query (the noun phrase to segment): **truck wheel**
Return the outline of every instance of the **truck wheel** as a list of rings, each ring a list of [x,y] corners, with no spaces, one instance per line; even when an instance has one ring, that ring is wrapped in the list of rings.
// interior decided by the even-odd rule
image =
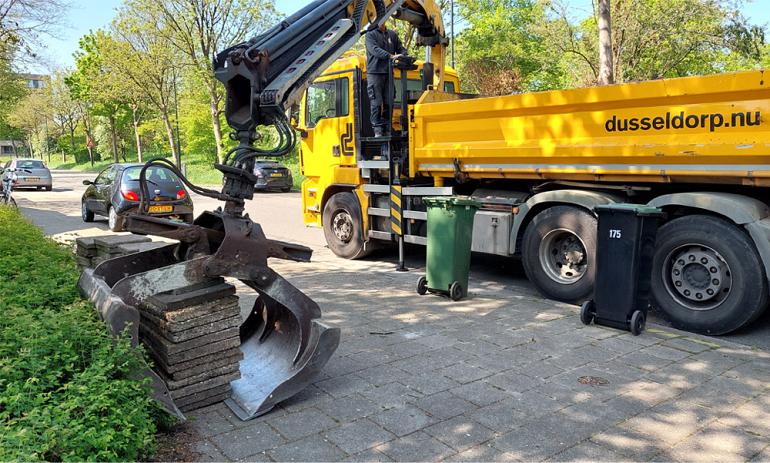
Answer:
[[[324,207],[322,218],[324,235],[329,248],[338,256],[348,259],[355,259],[363,257],[368,253],[365,249],[364,231],[362,225],[360,205],[352,192],[341,192],[335,194],[329,199]]]
[[[768,302],[768,284],[765,271],[760,258],[751,239],[735,225],[720,218],[703,215],[691,215],[673,220],[662,226],[658,232],[652,270],[651,290],[656,305],[676,328],[705,334],[718,335],[729,333],[751,322],[761,315]]]
[[[597,223],[595,216],[584,210],[570,206],[553,206],[537,214],[525,230],[522,246],[522,260],[526,275],[543,295],[552,299],[573,303],[580,303],[590,299],[593,289],[595,273],[595,258]]]

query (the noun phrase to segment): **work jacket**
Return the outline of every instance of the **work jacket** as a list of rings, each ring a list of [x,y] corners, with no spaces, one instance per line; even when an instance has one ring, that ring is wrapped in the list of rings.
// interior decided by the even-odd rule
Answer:
[[[366,45],[367,57],[366,72],[369,74],[387,74],[389,61],[391,55],[402,54],[408,53],[403,46],[396,32],[391,30],[387,30],[383,33],[377,28],[366,34]]]

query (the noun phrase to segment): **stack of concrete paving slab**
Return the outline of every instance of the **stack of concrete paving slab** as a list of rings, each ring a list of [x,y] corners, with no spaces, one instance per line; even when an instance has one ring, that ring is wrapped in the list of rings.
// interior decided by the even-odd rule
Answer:
[[[240,310],[234,287],[218,278],[205,283],[151,296],[141,308],[140,337],[155,361],[158,374],[164,379],[177,406],[185,412],[197,409],[228,398],[231,391],[230,382],[240,377],[239,362],[243,357],[240,348],[239,328],[241,323]]]
[[[121,251],[120,246],[135,243],[146,243],[152,241],[149,237],[138,235],[108,235],[93,238],[96,249],[96,256],[91,260],[94,267],[102,262],[126,254]]]
[[[108,259],[134,253],[148,250],[170,244],[165,242],[153,242],[147,236],[131,235],[104,235],[106,236],[86,237],[76,238],[76,257],[78,265],[81,269],[95,267],[102,262]]]

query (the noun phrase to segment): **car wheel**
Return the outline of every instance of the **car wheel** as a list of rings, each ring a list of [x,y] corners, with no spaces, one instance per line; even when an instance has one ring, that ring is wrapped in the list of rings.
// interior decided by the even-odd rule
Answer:
[[[291,187],[283,187],[285,188],[281,188],[281,192],[286,193],[290,192],[291,191]]]
[[[324,235],[329,248],[338,256],[348,259],[354,259],[364,257],[368,252],[365,248],[364,232],[362,228],[361,210],[353,193],[349,192],[341,192],[333,195],[325,204],[322,217]]]
[[[94,221],[94,213],[90,210],[89,209],[85,201],[81,201],[81,216],[83,221],[89,223]]]
[[[768,302],[768,283],[762,261],[751,239],[737,226],[721,218],[703,215],[691,215],[672,220],[661,227],[658,232],[651,276],[651,292],[656,305],[676,328],[711,335],[726,334],[750,323],[762,314]]]
[[[47,186],[43,189],[45,189],[45,191],[52,191],[52,186]]]
[[[119,232],[123,230],[122,222],[120,218],[116,212],[114,207],[110,206],[108,213],[108,225],[110,230],[114,232]]]
[[[597,220],[594,215],[585,210],[570,206],[555,206],[544,210],[536,215],[525,230],[522,246],[522,262],[527,276],[542,294],[549,298],[572,303],[581,303],[589,299],[593,291],[595,275],[595,258],[597,227]]]

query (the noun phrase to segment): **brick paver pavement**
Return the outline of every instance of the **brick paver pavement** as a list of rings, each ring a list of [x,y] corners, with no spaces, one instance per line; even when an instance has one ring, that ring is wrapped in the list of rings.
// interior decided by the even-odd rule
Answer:
[[[358,461],[677,460],[738,461],[770,459],[770,353],[651,325],[639,338],[610,328],[580,325],[576,307],[544,300],[525,282],[474,270],[470,298],[456,303],[436,295],[417,296],[414,289],[419,272],[395,273],[391,263],[335,259],[327,250],[319,250],[311,264],[275,262],[271,265],[320,304],[326,322],[342,329],[342,343],[320,378],[310,387],[265,416],[243,423],[221,403],[190,414],[185,430],[197,433],[196,451],[202,460],[303,461]],[[252,301],[243,298],[244,308]]]

